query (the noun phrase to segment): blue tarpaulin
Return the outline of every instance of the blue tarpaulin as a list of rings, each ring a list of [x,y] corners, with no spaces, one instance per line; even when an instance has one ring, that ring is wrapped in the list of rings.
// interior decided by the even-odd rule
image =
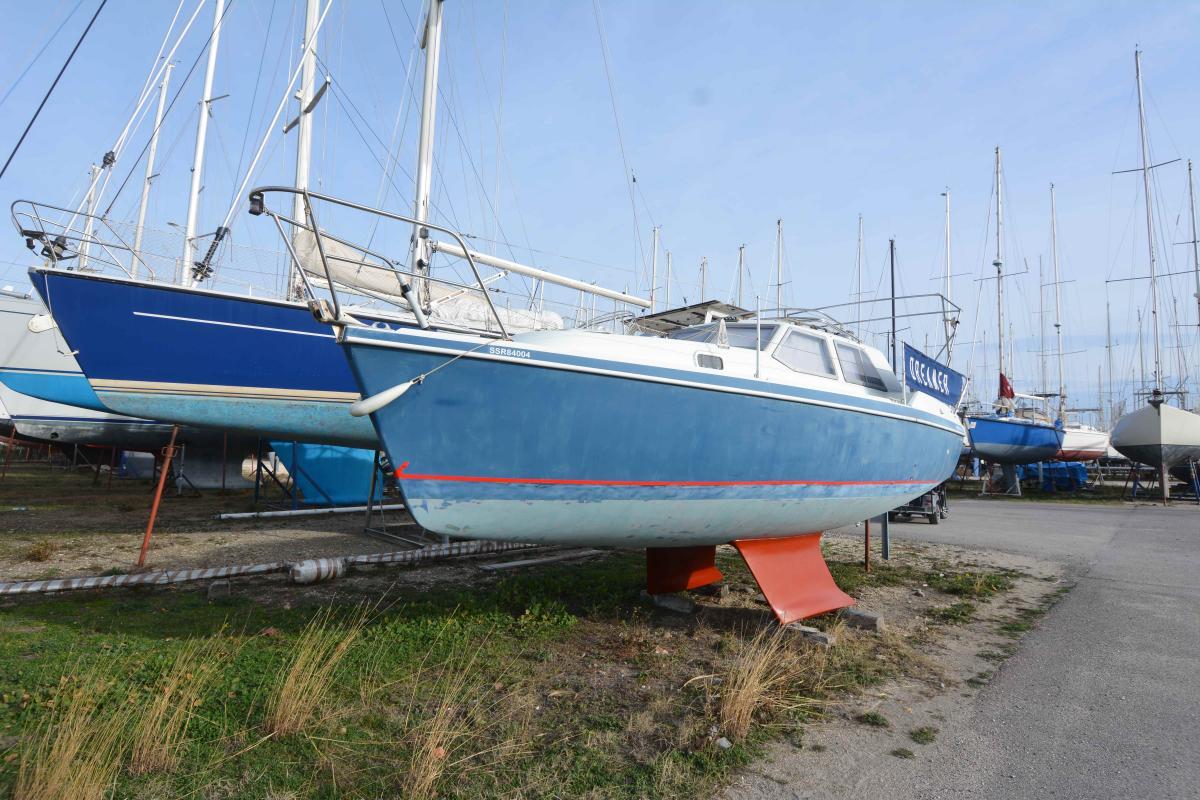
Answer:
[[[1087,472],[1085,464],[1081,462],[1045,462],[1040,465],[1042,485],[1042,489],[1046,491],[1073,491],[1081,488],[1087,484]],[[1019,480],[1036,480],[1039,475],[1039,464],[1017,466]]]

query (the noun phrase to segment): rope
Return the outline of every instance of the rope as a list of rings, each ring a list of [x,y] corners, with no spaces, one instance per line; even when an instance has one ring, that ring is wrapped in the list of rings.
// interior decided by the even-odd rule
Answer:
[[[12,161],[62,77],[101,12],[109,0],[101,0],[100,4],[77,41],[34,113],[0,171],[0,179],[2,179]]]

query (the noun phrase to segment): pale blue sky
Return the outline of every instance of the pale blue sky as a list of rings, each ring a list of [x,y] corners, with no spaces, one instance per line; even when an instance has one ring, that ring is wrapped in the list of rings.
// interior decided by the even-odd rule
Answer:
[[[988,351],[974,354],[982,397],[991,395],[995,362],[994,288],[974,282],[993,257],[987,224],[994,146],[1005,151],[1009,268],[1028,260],[1032,273],[1011,280],[1009,313],[1018,335],[1017,390],[1036,390],[1037,256],[1049,262],[1048,183],[1057,185],[1067,342],[1071,402],[1093,406],[1104,349],[1106,279],[1146,272],[1138,175],[1110,175],[1138,164],[1133,46],[1143,49],[1154,160],[1200,157],[1200,105],[1196,104],[1200,3],[952,3],[600,2],[627,161],[638,177],[637,222],[644,253],[653,219],[676,260],[672,300],[695,299],[699,257],[710,257],[710,296],[730,294],[738,244],[745,243],[755,293],[769,296],[775,218],[783,217],[789,268],[786,301],[800,306],[845,302],[852,288],[858,213],[864,214],[870,289],[878,285],[890,235],[897,238],[903,292],[933,291],[942,266],[944,186],[953,190],[955,273],[955,298],[965,309],[956,361],[965,361],[977,328],[988,331]],[[610,266],[603,268],[513,249],[517,256],[617,287],[646,290],[592,2],[509,2],[495,2],[448,0],[436,201],[445,218],[474,233]],[[83,187],[88,165],[107,149],[125,121],[175,5],[111,0],[0,188],[0,200],[33,197],[66,204]],[[384,145],[412,96],[403,82],[420,3],[355,0],[332,11],[318,52],[336,84],[318,115],[314,174],[328,192],[370,202],[378,201]],[[293,0],[233,0],[222,37],[216,104],[200,229],[212,230],[229,205],[238,164],[246,165],[281,94],[298,43],[299,7]],[[202,63],[164,126],[151,225],[181,222]],[[78,0],[50,0],[37,4],[9,2],[0,38],[0,98]],[[0,150],[5,156],[96,3],[84,0],[55,41],[0,107]],[[1181,161],[1156,170],[1160,235],[1167,243],[1162,271],[1189,269],[1186,221],[1186,175]],[[1118,381],[1136,372],[1135,311],[1147,298],[1144,282],[1111,286]],[[1197,378],[1196,309],[1190,275],[1173,283],[1192,380]],[[402,211],[410,203],[414,120],[411,114],[386,206]],[[132,167],[135,176],[112,210],[115,217],[132,217],[142,169],[132,164],[149,134],[146,126],[115,171],[116,182]],[[28,255],[15,234],[0,239],[0,283],[21,284]],[[276,137],[257,182],[290,182],[292,141]],[[206,7],[176,60],[175,87],[193,63],[212,19]],[[273,232],[239,213],[234,222],[235,242],[274,248]],[[1163,329],[1171,346],[1176,330],[1167,308]],[[906,334],[920,347],[924,328]]]

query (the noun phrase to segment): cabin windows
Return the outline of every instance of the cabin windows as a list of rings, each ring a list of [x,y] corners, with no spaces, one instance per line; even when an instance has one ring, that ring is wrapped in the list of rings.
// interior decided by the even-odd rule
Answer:
[[[836,377],[833,361],[823,337],[792,330],[781,342],[774,352],[774,358],[792,370],[797,372],[826,377]]]
[[[840,342],[836,342],[836,348],[843,375],[846,381],[882,391],[887,391],[886,385],[864,350],[858,347]]]
[[[723,359],[718,356],[701,353],[696,354],[696,361],[699,367],[717,370],[723,370]]]

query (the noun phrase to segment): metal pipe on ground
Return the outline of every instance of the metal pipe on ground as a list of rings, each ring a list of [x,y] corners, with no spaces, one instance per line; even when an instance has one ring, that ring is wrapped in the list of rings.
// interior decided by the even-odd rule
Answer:
[[[390,564],[415,564],[430,560],[481,555],[539,547],[533,544],[489,541],[456,542],[403,551],[357,555],[292,562],[278,561],[259,564],[158,571],[130,574],[12,582],[0,583],[0,595],[37,594],[65,591],[176,584],[185,582],[274,573],[287,571],[291,580],[297,583],[311,583],[338,577],[351,567]]]
[[[282,517],[311,516],[326,514],[333,514],[361,512],[371,507],[364,505],[321,508],[285,510],[277,511],[223,513],[214,515],[214,519],[223,520],[250,519]],[[382,511],[399,511],[407,508],[402,504],[394,504],[375,508]]]

